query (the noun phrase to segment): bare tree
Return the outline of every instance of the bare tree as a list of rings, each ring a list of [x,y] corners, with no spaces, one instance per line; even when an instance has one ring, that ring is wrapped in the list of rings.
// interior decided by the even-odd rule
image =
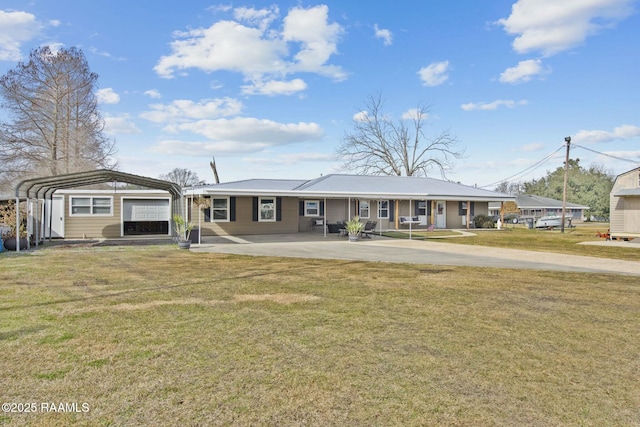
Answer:
[[[197,185],[201,185],[205,183],[204,181],[201,181],[196,173],[185,168],[174,168],[173,170],[166,174],[159,175],[159,179],[161,179],[175,183],[183,187],[193,186]]]
[[[4,166],[4,181],[11,181],[23,176],[58,174],[92,169],[97,167],[114,168],[115,143],[103,135],[104,122],[99,114],[95,92],[98,76],[91,72],[83,52],[77,48],[62,49],[54,53],[47,45],[31,51],[28,63],[21,62],[13,69],[0,78],[0,95],[3,99],[1,106],[9,112],[10,121],[0,121],[0,161]]]
[[[365,109],[354,117],[353,124],[354,130],[345,135],[337,151],[338,156],[343,159],[345,167],[364,174],[385,175],[427,176],[428,172],[433,169],[437,170],[443,178],[446,178],[446,173],[453,165],[453,161],[462,157],[465,150],[457,149],[458,139],[446,130],[433,138],[426,135],[425,128],[427,124],[429,108],[423,105],[411,111],[398,121],[394,121],[383,112],[383,99],[379,96],[370,96],[364,105]]]

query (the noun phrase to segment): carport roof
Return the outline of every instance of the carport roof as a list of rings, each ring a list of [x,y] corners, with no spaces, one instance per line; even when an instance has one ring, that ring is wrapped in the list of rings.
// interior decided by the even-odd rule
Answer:
[[[155,189],[168,191],[174,199],[179,199],[182,195],[181,187],[174,183],[167,181],[136,175],[105,169],[96,170],[28,179],[21,182],[16,186],[15,193],[15,197],[20,199],[31,198],[36,198],[51,194],[57,190],[115,181],[127,183]]]

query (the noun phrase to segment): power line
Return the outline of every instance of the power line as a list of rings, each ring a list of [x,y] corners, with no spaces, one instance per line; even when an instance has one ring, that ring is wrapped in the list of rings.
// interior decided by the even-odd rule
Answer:
[[[573,145],[574,147],[578,147],[583,149],[603,156],[622,161],[624,161],[636,164],[640,164],[640,162],[615,156],[613,155],[587,148],[583,146],[574,143]]]
[[[523,175],[531,170],[535,169],[544,163],[552,157],[558,152],[566,146],[563,144],[554,151],[549,154],[545,157],[532,165],[521,171],[515,174],[503,179],[493,183],[479,187],[479,188],[483,188],[492,187],[506,181],[506,182],[510,182],[513,178]]]

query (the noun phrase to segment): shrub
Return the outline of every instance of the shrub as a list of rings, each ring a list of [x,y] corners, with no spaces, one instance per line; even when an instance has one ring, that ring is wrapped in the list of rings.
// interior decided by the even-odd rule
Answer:
[[[485,215],[478,215],[474,217],[474,222],[475,228],[493,228],[495,227],[495,223],[492,218],[492,217]]]

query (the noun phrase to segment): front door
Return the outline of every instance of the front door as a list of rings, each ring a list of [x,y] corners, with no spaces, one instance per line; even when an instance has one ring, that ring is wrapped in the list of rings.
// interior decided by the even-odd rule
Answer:
[[[437,201],[436,204],[436,222],[435,227],[441,229],[446,228],[446,202],[444,201]]]

